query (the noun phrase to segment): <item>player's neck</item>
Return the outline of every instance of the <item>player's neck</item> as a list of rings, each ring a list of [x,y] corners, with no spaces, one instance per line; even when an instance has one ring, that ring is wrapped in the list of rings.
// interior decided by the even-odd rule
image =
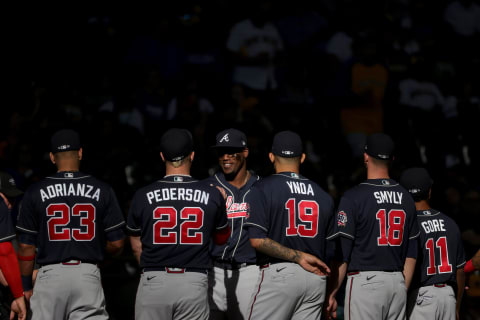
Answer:
[[[388,179],[390,178],[388,170],[388,168],[378,167],[369,167],[367,171],[367,179]]]
[[[249,177],[250,179],[250,174],[246,168],[242,168],[235,176],[232,180],[229,180],[227,176],[226,177],[228,182],[232,185],[239,189],[243,187],[248,181]]]
[[[166,176],[173,175],[190,175],[190,168],[185,166],[181,166],[177,168],[175,168],[171,166],[167,166],[166,169]]]
[[[61,165],[57,165],[57,172],[78,172],[79,170],[79,166],[74,164],[63,164]]]
[[[415,202],[415,206],[417,211],[422,211],[431,209],[431,207],[429,205],[428,201],[424,200],[420,200],[422,201]]]
[[[300,173],[299,170],[300,169],[298,165],[294,165],[278,164],[278,162],[275,166],[275,171],[276,173],[287,172],[291,172],[299,174]]]

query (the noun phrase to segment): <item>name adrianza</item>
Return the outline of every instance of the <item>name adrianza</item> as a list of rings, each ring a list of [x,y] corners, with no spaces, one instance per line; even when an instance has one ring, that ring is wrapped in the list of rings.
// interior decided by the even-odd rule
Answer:
[[[201,190],[196,189],[184,188],[163,188],[159,189],[145,193],[148,201],[151,205],[153,201],[158,202],[172,200],[178,200],[191,201],[205,204],[207,206],[209,198],[209,193]]]
[[[41,188],[40,191],[40,195],[43,203],[46,200],[56,197],[75,196],[84,197],[92,199],[99,201],[100,195],[100,188],[91,185],[79,183],[60,183],[58,184],[48,185],[45,189]]]

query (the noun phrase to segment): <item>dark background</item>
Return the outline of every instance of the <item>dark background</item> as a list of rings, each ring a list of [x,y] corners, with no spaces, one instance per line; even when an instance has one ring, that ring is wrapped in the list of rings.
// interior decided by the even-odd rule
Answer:
[[[56,169],[48,161],[49,140],[52,133],[66,126],[80,131],[84,150],[83,170],[113,185],[126,215],[134,190],[164,175],[158,147],[159,136],[169,127],[186,127],[194,133],[197,154],[191,174],[203,179],[216,170],[216,156],[209,149],[218,131],[234,126],[247,133],[250,152],[248,166],[262,176],[273,172],[267,158],[273,133],[287,129],[297,131],[303,138],[308,159],[301,172],[323,186],[338,201],[344,190],[366,178],[360,151],[364,137],[377,129],[391,135],[396,143],[396,156],[391,175],[397,179],[405,167],[426,166],[434,180],[432,205],[454,218],[461,230],[468,260],[480,246],[480,212],[478,123],[480,108],[479,75],[479,26],[467,35],[458,31],[467,19],[458,14],[449,23],[444,17],[453,11],[450,1],[403,0],[385,1],[321,0],[312,4],[308,1],[183,1],[177,5],[161,2],[148,8],[137,5],[102,5],[65,8],[23,8],[5,12],[4,60],[7,71],[0,130],[0,168],[12,174],[22,190]],[[277,89],[254,90],[231,80],[238,59],[225,47],[232,28],[238,22],[264,12],[264,20],[272,21],[283,41],[283,48],[272,60],[278,85]],[[106,261],[102,269],[108,309],[113,319],[132,319],[138,269],[128,245],[120,259]],[[466,318],[478,318],[479,276],[472,278],[471,289],[463,305]],[[480,10],[476,1],[460,1],[466,13]],[[173,98],[177,100],[177,113],[166,117]],[[205,100],[215,110],[209,113],[199,107]],[[371,115],[372,126],[361,115]],[[358,68],[365,70],[359,77]],[[380,69],[382,77],[375,76]]]

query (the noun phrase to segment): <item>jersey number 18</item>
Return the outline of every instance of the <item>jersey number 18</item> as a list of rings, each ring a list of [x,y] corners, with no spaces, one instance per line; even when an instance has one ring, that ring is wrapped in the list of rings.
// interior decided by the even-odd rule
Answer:
[[[376,214],[376,219],[379,221],[380,235],[377,239],[377,246],[399,246],[402,244],[403,238],[405,218],[405,214],[404,210],[396,209],[390,210],[387,214],[385,209],[379,209]]]

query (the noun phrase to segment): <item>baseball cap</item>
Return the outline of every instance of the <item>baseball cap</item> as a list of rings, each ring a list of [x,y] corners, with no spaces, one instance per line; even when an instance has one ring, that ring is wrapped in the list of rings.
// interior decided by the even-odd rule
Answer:
[[[241,131],[233,128],[229,128],[220,132],[216,135],[216,144],[211,147],[214,148],[237,148],[242,149],[247,147],[247,139],[245,134]]]
[[[53,153],[69,151],[74,150],[80,150],[80,139],[78,133],[73,130],[69,129],[63,129],[56,132],[51,138],[51,152]]]
[[[173,162],[181,160],[191,153],[193,150],[193,139],[191,134],[189,130],[177,128],[172,128],[167,131],[162,135],[160,143],[161,152],[163,153],[165,160]]]
[[[394,147],[395,149],[394,143],[390,136],[383,133],[376,133],[367,137],[365,148],[365,152],[369,155],[377,159],[384,160],[388,160],[393,159]]]
[[[407,189],[409,193],[413,196],[421,196],[427,194],[433,183],[433,181],[430,176],[426,169],[422,168],[414,167],[416,168],[409,168],[403,172],[400,178],[400,183],[403,187]]]
[[[297,133],[290,131],[284,131],[277,133],[274,137],[271,150],[273,154],[283,157],[287,158],[298,157],[302,155],[302,142],[300,137]]]
[[[11,175],[5,172],[0,172],[0,192],[4,194],[8,197],[11,198],[16,197],[24,193],[22,191],[16,187],[16,185],[15,181]]]

